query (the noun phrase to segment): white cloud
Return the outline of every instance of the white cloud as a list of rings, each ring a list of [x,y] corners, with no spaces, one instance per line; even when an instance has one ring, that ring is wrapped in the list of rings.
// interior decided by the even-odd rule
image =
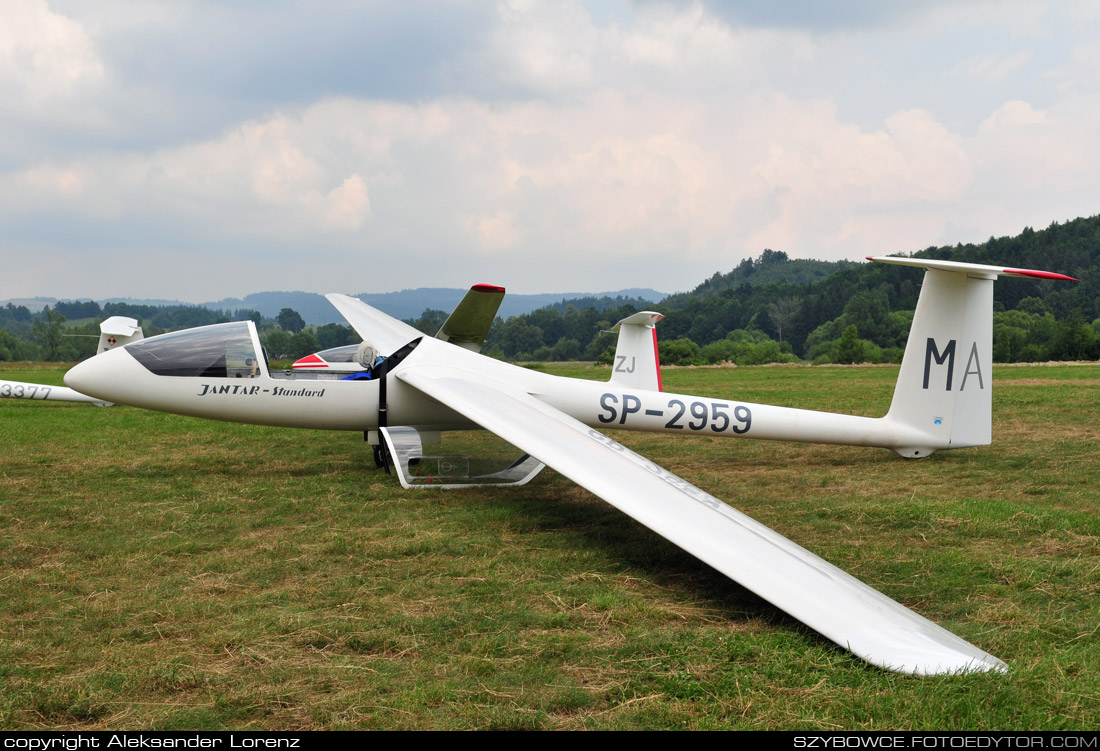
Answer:
[[[104,78],[104,69],[89,35],[79,23],[51,11],[45,0],[6,0],[3,11],[4,19],[0,27],[0,92],[8,101],[4,108],[14,110],[19,106],[37,108],[56,100],[67,98],[82,87],[93,86]]]
[[[989,188],[997,187],[1002,192],[1010,190],[1026,196],[1041,190],[1054,191],[1051,195],[1093,184],[1100,164],[1095,134],[1100,125],[1100,112],[1093,112],[1088,119],[1082,120],[1034,108],[1027,102],[1015,100],[1005,103],[983,122],[971,149],[990,183]]]
[[[1095,94],[1100,58],[1086,19],[1070,35],[1063,15],[1044,5],[918,4],[901,16],[864,5],[853,22],[747,22],[708,3],[626,3],[600,15],[579,0],[501,2],[495,16],[452,30],[416,26],[417,39],[441,39],[451,47],[402,53],[414,70],[359,65],[357,33],[320,18],[315,36],[288,33],[310,8],[285,2],[249,45],[210,43],[207,60],[189,46],[210,19],[229,22],[222,43],[254,20],[248,7],[156,5],[135,22],[118,2],[98,14],[75,2],[61,16],[39,1],[17,0],[31,30],[20,36],[0,29],[0,89],[14,95],[4,106],[63,128],[42,128],[43,151],[23,156],[21,138],[0,131],[0,239],[30,249],[62,234],[75,248],[149,245],[182,257],[214,257],[247,269],[244,259],[317,257],[316,270],[298,265],[289,281],[255,281],[255,285],[329,287],[333,271],[370,257],[370,277],[348,288],[383,289],[406,284],[462,284],[471,276],[519,278],[531,290],[652,285],[681,289],[768,246],[799,256],[845,258],[1002,234],[1096,210],[1100,114]],[[385,16],[397,31],[393,40],[371,25],[372,41],[401,47],[415,12]],[[325,62],[303,68],[302,79],[284,84],[288,49]],[[117,125],[90,148],[72,139],[97,119]],[[235,107],[234,86],[253,92],[263,107]],[[384,6],[367,4],[349,23],[367,23]],[[442,93],[422,84],[427,79],[455,82]],[[974,227],[977,237],[954,237],[957,227]],[[168,80],[136,71],[148,62]],[[171,51],[192,50],[182,64]]]
[[[725,266],[728,252],[753,253],[765,244],[798,253],[850,254],[852,215],[871,205],[894,211],[908,202],[943,203],[958,200],[971,181],[971,166],[960,139],[920,109],[895,113],[878,132],[866,132],[839,120],[829,104],[777,98],[757,101],[749,110],[665,96],[636,99],[605,91],[578,104],[487,106],[467,100],[446,100],[414,105],[336,99],[243,125],[214,140],[146,154],[103,155],[69,164],[39,166],[0,182],[8,213],[43,204],[64,205],[67,211],[120,222],[147,216],[261,240],[301,242],[321,231],[343,233],[410,259],[438,252],[427,238],[446,237],[452,252],[482,254],[510,250],[522,254],[553,252],[558,260],[580,262],[598,252],[606,261],[675,251],[709,265]]]
[[[322,218],[325,226],[333,230],[358,230],[370,216],[370,201],[366,185],[361,175],[353,174],[345,179],[342,184],[324,196]]]
[[[1049,72],[1050,77],[1057,81],[1059,90],[1065,95],[1089,96],[1095,98],[1100,90],[1100,41],[1091,39],[1074,45],[1070,52],[1070,60],[1067,65]]]
[[[727,25],[706,14],[701,6],[682,8],[655,6],[639,17],[639,22],[634,29],[624,30],[617,36],[622,56],[631,63],[643,63],[675,70],[687,70],[706,65],[729,65],[737,60],[739,42],[748,43],[749,34],[736,35]]]
[[[593,79],[592,60],[597,44],[597,33],[583,4],[574,0],[550,3],[539,0],[502,0],[498,3],[500,22],[491,35],[488,55],[492,63],[501,64],[496,73],[502,80],[546,90],[589,86]]]
[[[951,73],[960,73],[980,79],[990,83],[1000,82],[1030,61],[1032,57],[1032,51],[1024,49],[1013,53],[998,51],[973,56],[959,63]]]

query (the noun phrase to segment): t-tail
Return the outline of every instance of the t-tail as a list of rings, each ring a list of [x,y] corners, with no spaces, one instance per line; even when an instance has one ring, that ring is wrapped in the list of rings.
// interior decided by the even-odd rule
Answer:
[[[652,311],[643,311],[621,319],[611,331],[618,331],[618,337],[610,383],[623,387],[654,391],[662,390],[657,340],[656,325],[664,316]]]
[[[892,402],[884,421],[908,428],[915,428],[930,439],[923,445],[892,447],[897,453],[910,458],[922,457],[936,449],[986,445],[991,442],[992,418],[992,319],[994,282],[1000,275],[1044,279],[1075,280],[1071,277],[1049,272],[1020,269],[1009,269],[985,265],[899,257],[873,257],[868,260],[925,268],[925,274]]]
[[[96,352],[101,353],[125,344],[143,339],[143,330],[135,319],[122,316],[113,316],[103,321],[100,325],[101,333]]]
[[[48,401],[59,401],[89,403],[98,406],[112,406],[112,403],[80,393],[70,388],[44,384],[0,380],[0,398],[9,398]],[[114,348],[143,338],[143,332],[136,319],[120,316],[113,316],[103,321],[100,325],[101,333],[97,347],[96,354],[102,353]]]

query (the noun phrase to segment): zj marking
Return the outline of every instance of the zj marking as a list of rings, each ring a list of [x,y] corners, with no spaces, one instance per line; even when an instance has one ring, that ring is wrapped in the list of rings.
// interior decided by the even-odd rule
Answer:
[[[609,425],[615,423],[624,427],[632,414],[643,414],[647,417],[669,418],[664,424],[664,429],[673,430],[708,431],[714,433],[732,432],[736,434],[745,434],[751,429],[752,413],[748,406],[718,401],[694,401],[686,402],[678,398],[669,399],[664,408],[643,408],[641,397],[631,394],[624,394],[620,397],[613,393],[604,393],[600,398],[600,406],[604,413],[596,415],[599,422]]]

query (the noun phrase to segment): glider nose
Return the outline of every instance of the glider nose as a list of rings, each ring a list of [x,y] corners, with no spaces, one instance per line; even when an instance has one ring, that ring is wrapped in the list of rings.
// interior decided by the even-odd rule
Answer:
[[[318,354],[314,353],[301,358],[296,361],[292,364],[292,369],[300,370],[309,369],[327,369],[328,365]]]
[[[120,386],[119,380],[120,368],[124,359],[132,361],[132,357],[121,347],[94,356],[75,366],[65,374],[64,381],[67,386],[83,394],[114,402],[118,401]]]

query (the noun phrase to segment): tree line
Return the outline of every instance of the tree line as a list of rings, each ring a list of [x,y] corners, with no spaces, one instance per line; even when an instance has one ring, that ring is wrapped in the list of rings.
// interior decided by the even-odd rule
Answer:
[[[658,326],[660,359],[665,364],[700,364],[730,362],[740,365],[803,361],[818,363],[900,362],[920,288],[921,271],[892,265],[790,259],[785,252],[766,249],[756,259],[745,259],[729,272],[715,274],[692,290],[655,303],[635,298],[583,298],[568,300],[528,313],[494,321],[482,351],[509,361],[611,361],[617,336],[609,331],[618,320],[641,310],[654,310],[666,316]],[[1080,279],[1079,283],[1015,279],[994,287],[994,360],[1000,362],[1100,359],[1100,219],[1097,215],[980,243],[930,248],[911,254],[918,257],[1057,271]],[[71,301],[35,313],[10,303],[0,310],[0,360],[79,360],[94,353],[100,319],[119,314],[140,320],[148,337],[166,331],[232,320],[254,319],[270,358],[291,361],[312,352],[360,341],[352,328],[338,324],[308,327],[297,312],[287,307],[271,320],[252,310],[223,311],[197,306],[161,306]],[[447,317],[446,311],[429,309],[408,324],[433,336]]]

